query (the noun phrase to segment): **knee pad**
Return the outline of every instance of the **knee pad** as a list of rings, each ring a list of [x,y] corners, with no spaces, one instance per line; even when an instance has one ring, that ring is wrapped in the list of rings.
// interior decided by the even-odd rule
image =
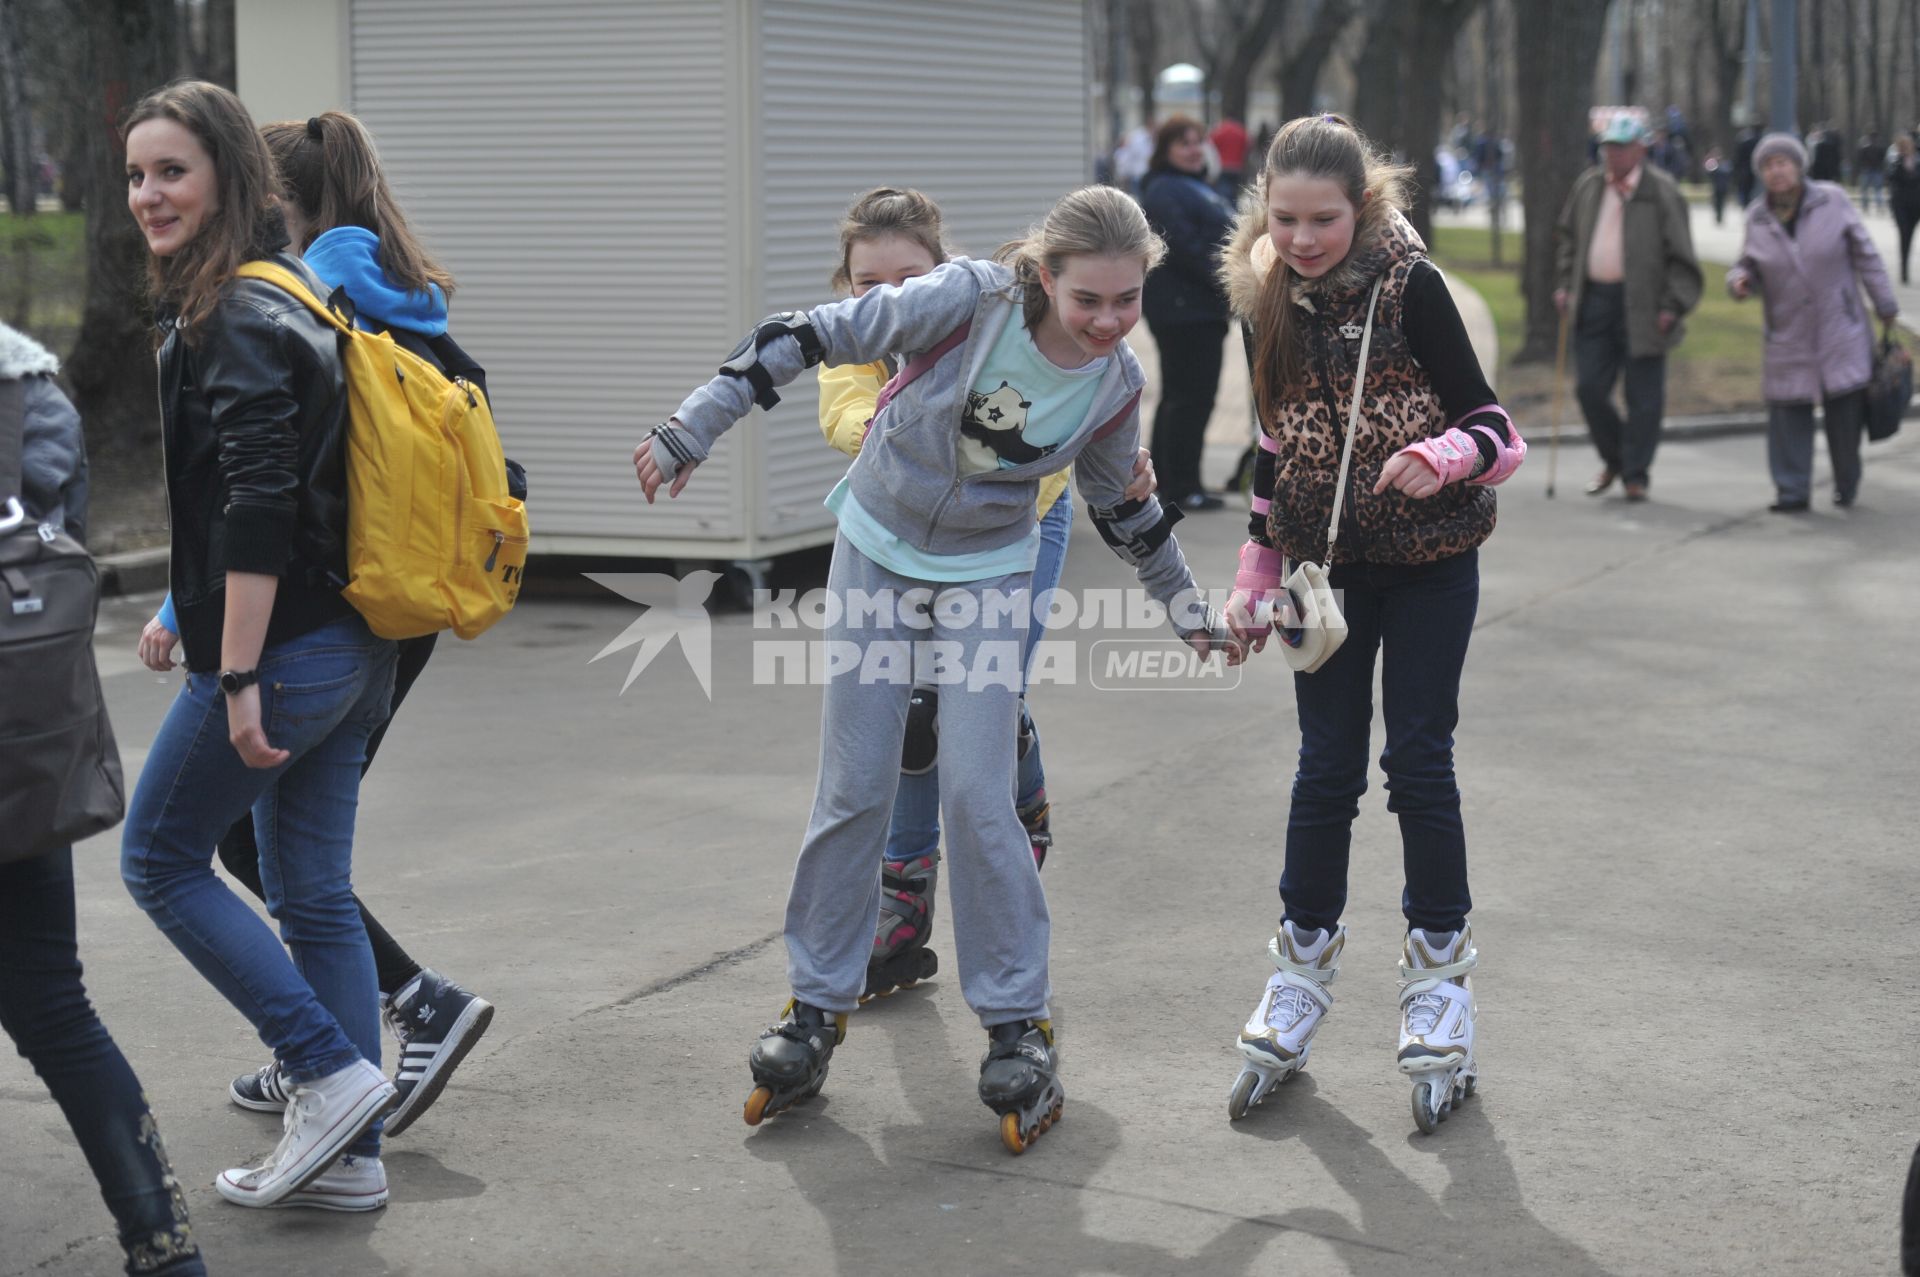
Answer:
[[[938,744],[937,713],[937,692],[931,688],[915,687],[910,698],[901,762],[901,772],[906,775],[924,775],[936,765]]]

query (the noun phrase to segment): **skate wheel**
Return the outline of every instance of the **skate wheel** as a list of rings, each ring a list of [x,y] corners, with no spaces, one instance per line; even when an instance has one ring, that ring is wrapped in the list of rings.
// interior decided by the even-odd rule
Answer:
[[[1412,1093],[1412,1113],[1417,1126],[1423,1134],[1432,1134],[1437,1128],[1439,1120],[1437,1106],[1433,1103],[1434,1083],[1430,1081],[1423,1081],[1416,1084]]]
[[[1023,1132],[1018,1113],[1008,1113],[1002,1116],[1000,1131],[1002,1142],[1011,1153],[1018,1155],[1024,1152],[1030,1143]]]
[[[906,979],[900,982],[897,988],[901,990],[913,989],[919,982],[918,977]]]
[[[1228,1113],[1230,1120],[1239,1120],[1248,1112],[1253,1102],[1253,1097],[1259,1085],[1259,1075],[1251,1070],[1246,1070],[1239,1075],[1230,1092],[1228,1103]]]
[[[1461,1092],[1461,1099],[1471,1098],[1475,1094],[1477,1087],[1477,1076],[1469,1076],[1464,1080]]]
[[[765,1086],[755,1088],[746,1100],[743,1113],[746,1124],[750,1126],[758,1126],[767,1114],[768,1107],[773,1097],[773,1092]]]
[[[920,953],[920,959],[917,979],[923,980],[931,977],[937,973],[939,968],[937,953],[929,949],[922,949]]]

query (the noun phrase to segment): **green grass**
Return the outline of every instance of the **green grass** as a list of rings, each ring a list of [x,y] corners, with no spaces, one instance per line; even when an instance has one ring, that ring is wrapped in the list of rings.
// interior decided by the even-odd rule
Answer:
[[[64,357],[78,332],[85,295],[86,254],[84,213],[53,212],[25,216],[0,214],[0,319],[27,332]]]
[[[1760,305],[1734,301],[1725,290],[1726,267],[1704,263],[1705,286],[1701,303],[1687,319],[1686,337],[1669,359],[1668,412],[1677,415],[1727,411],[1759,403],[1764,343]],[[1486,301],[1493,315],[1500,351],[1499,381],[1502,395],[1527,400],[1550,395],[1552,368],[1538,365],[1514,366],[1511,359],[1521,346],[1525,331],[1525,302],[1520,290],[1519,270],[1524,253],[1522,235],[1516,230],[1502,234],[1502,266],[1493,265],[1489,231],[1449,226],[1433,231],[1432,257],[1455,278],[1473,287]]]

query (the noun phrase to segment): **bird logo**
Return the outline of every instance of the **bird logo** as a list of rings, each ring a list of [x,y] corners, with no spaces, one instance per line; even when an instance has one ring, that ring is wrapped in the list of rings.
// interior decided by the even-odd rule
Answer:
[[[647,609],[618,636],[590,659],[589,664],[639,644],[621,691],[622,695],[662,651],[678,642],[705,695],[711,701],[711,621],[705,605],[720,574],[706,570],[694,570],[679,579],[662,573],[584,573],[589,580]]]

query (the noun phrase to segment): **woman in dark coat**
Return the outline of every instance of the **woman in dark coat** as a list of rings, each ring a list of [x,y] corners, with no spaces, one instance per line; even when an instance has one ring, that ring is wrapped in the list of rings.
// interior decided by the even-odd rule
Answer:
[[[1205,431],[1215,403],[1228,324],[1228,305],[1216,279],[1217,255],[1231,228],[1234,210],[1207,182],[1203,126],[1188,116],[1172,116],[1159,127],[1151,163],[1141,189],[1141,203],[1147,217],[1169,246],[1165,262],[1146,279],[1142,311],[1158,348],[1162,390],[1150,446],[1160,478],[1163,502],[1191,511],[1214,509],[1224,504],[1202,488],[1201,461]]]

